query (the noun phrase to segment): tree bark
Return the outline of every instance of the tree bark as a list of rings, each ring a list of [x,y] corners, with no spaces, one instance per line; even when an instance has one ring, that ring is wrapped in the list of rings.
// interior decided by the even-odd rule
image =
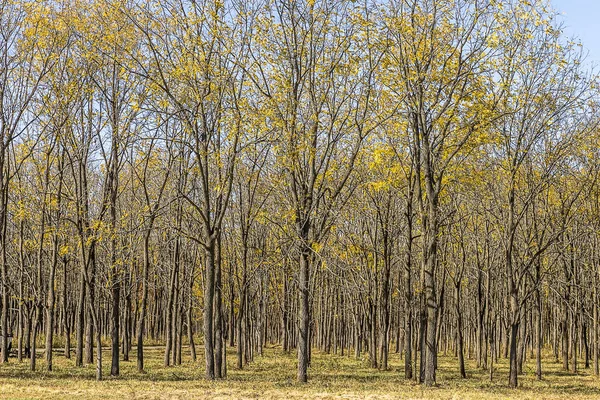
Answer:
[[[304,242],[301,249],[300,258],[299,283],[299,321],[298,328],[299,332],[298,339],[298,361],[297,380],[302,383],[306,383],[308,379],[307,372],[309,361],[309,347],[310,313],[309,309],[310,305],[309,291],[310,279],[310,250]],[[308,239],[308,232],[306,229],[306,235],[302,235]]]
[[[150,265],[150,251],[149,246],[151,229],[149,229],[144,233],[143,258],[142,285],[142,297],[139,320],[137,330],[137,368],[139,372],[144,372],[144,362],[143,339],[146,320],[148,297],[148,285]]]
[[[204,327],[205,366],[206,368],[205,373],[207,379],[211,380],[215,379],[215,371],[214,352],[213,339],[214,335],[213,320],[213,315],[214,295],[215,289],[214,285],[215,281],[215,242],[210,233],[205,236],[209,237],[205,250],[206,263],[204,289],[204,313],[203,317]]]

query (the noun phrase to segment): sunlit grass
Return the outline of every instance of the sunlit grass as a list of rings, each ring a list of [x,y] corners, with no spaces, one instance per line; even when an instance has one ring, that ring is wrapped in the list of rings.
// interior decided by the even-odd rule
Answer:
[[[0,365],[0,399],[112,399],[215,398],[219,399],[244,398],[269,399],[317,398],[374,399],[394,398],[471,399],[489,398],[498,399],[569,399],[600,398],[600,378],[593,377],[590,370],[583,370],[578,375],[562,372],[559,364],[548,358],[544,364],[544,380],[536,381],[533,361],[526,364],[520,379],[520,389],[514,390],[507,388],[507,363],[503,359],[497,366],[492,383],[488,371],[477,370],[473,360],[467,360],[468,379],[459,379],[456,358],[441,356],[439,362],[438,387],[426,388],[403,379],[403,363],[398,355],[392,353],[389,371],[372,370],[365,360],[358,360],[351,356],[324,354],[315,351],[307,385],[295,382],[295,353],[286,354],[276,347],[267,348],[263,357],[257,356],[254,362],[241,371],[235,369],[235,348],[228,351],[228,376],[226,380],[210,382],[203,378],[203,355],[199,347],[198,362],[192,363],[186,353],[182,366],[163,367],[163,348],[146,348],[146,374],[136,372],[135,353],[129,362],[121,362],[121,377],[113,378],[108,376],[110,364],[108,349],[103,353],[105,381],[95,382],[95,365],[75,368],[74,361],[65,359],[60,351],[55,354],[54,371],[45,373],[43,357],[38,360],[38,371],[30,372],[28,360],[19,363],[12,357],[9,365]]]

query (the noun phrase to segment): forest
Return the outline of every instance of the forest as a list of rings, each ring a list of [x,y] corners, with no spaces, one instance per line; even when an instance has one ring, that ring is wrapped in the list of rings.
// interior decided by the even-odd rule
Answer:
[[[580,40],[566,36],[549,1],[539,0],[0,0],[0,390],[18,399],[20,388],[66,373],[87,381],[153,380],[158,372],[223,389],[267,372],[286,374],[281,387],[301,390],[324,380],[327,370],[360,371],[364,379],[391,379],[385,390],[406,386],[432,397],[461,384],[489,387],[507,395],[545,380],[584,381],[600,394],[600,180],[599,81]]]

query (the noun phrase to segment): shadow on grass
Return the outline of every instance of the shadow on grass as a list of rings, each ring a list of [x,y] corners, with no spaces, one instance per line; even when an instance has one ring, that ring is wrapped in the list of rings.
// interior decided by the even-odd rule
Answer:
[[[543,381],[536,381],[530,364],[524,369],[525,375],[519,376],[520,386],[516,391],[507,387],[508,368],[505,360],[495,366],[494,381],[489,381],[489,372],[476,367],[473,360],[469,360],[467,365],[468,379],[459,378],[456,358],[440,357],[437,386],[433,388],[424,388],[412,380],[403,379],[403,362],[397,354],[390,359],[391,369],[384,371],[369,368],[367,361],[348,356],[325,354],[315,351],[312,365],[309,371],[309,384],[296,383],[296,361],[294,353],[283,353],[279,348],[266,348],[264,357],[258,357],[241,371],[236,369],[235,349],[228,347],[228,376],[225,380],[209,381],[204,378],[203,352],[199,352],[196,364],[188,360],[179,366],[164,367],[162,348],[149,348],[145,351],[146,359],[146,373],[138,373],[135,355],[129,362],[121,361],[121,377],[109,377],[110,359],[108,353],[104,359],[105,381],[123,389],[134,386],[144,391],[178,389],[184,390],[219,391],[237,390],[244,391],[244,397],[255,397],[268,390],[285,396],[286,392],[296,392],[308,395],[313,392],[355,393],[360,397],[370,393],[401,393],[407,397],[426,397],[447,398],[466,393],[472,398],[498,397],[553,398],[600,397],[597,380],[589,376],[589,371],[582,371],[577,374],[562,370],[561,365],[547,362]],[[74,367],[74,361],[56,356],[55,371],[46,372],[44,360],[38,363],[38,371],[29,371],[28,359],[21,363],[12,360],[7,366],[0,365],[0,381],[25,386],[45,388],[75,389],[78,382],[86,382],[81,386],[96,387],[106,391],[106,385],[95,382],[95,366]],[[148,383],[163,383],[156,387]]]

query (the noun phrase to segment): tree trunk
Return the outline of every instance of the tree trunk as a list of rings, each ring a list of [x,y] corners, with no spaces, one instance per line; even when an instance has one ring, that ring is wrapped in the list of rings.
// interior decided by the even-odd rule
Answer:
[[[64,316],[63,323],[65,334],[65,348],[64,350],[65,358],[70,359],[71,357],[71,325],[69,315],[69,310],[67,292],[67,272],[68,262],[66,256],[63,259],[63,310]]]
[[[240,296],[240,302],[238,314],[237,339],[237,368],[241,370],[243,367],[243,358],[245,342],[245,337],[244,332],[246,328],[245,318],[246,318],[245,314],[247,295],[247,265],[248,249],[245,241],[242,245],[242,275],[241,288],[239,288]]]
[[[461,378],[466,378],[463,343],[463,328],[462,311],[461,309],[462,305],[460,301],[460,288],[461,282],[459,281],[455,286],[456,303],[455,301],[457,324],[457,349],[459,364],[459,371]]]
[[[206,260],[206,264],[204,288],[204,316],[203,314],[204,330],[205,364],[206,368],[205,373],[207,379],[212,380],[215,378],[214,347],[213,344],[214,331],[213,326],[213,316],[214,294],[215,290],[214,286],[215,280],[215,244],[213,238],[209,238],[205,251]]]
[[[536,356],[536,378],[540,381],[542,378],[542,339],[543,341],[542,332],[542,307],[541,296],[539,286],[536,291],[536,326],[535,330]]]
[[[84,333],[85,327],[85,314],[86,292],[86,288],[85,277],[82,271],[80,275],[80,281],[79,296],[77,308],[76,342],[76,366],[81,367],[83,366]],[[82,268],[86,268],[84,261]]]
[[[593,357],[594,373],[596,376],[600,376],[600,369],[599,356],[600,358],[598,341],[599,337],[598,331],[599,329],[599,323],[598,300],[598,275],[597,266],[595,266],[593,274],[594,277],[593,282],[593,300],[592,304],[593,312],[593,346]]]
[[[148,284],[150,264],[150,255],[149,244],[151,232],[149,228],[145,233],[144,237],[143,258],[142,285],[142,297],[139,320],[137,330],[137,368],[139,372],[144,372],[144,367],[143,335],[144,334],[147,310],[148,296]]]
[[[509,283],[510,291],[510,340],[509,347],[510,345],[509,366],[509,386],[515,389],[518,385],[518,358],[517,351],[519,327],[519,322],[520,318],[519,313],[518,295],[516,285],[515,285],[511,274]]]
[[[179,264],[180,240],[178,237],[175,242],[175,246],[173,258],[173,266],[171,272],[167,307],[165,311],[166,313],[166,320],[165,324],[166,332],[166,337],[164,359],[164,366],[169,366],[171,362],[171,353],[174,347],[173,344],[175,336],[174,327],[174,315],[175,311],[174,308],[176,293],[176,287]]]
[[[221,238],[219,233],[216,240],[215,259],[215,282],[214,286],[215,290],[214,305],[214,310],[215,352],[214,350],[215,363],[214,367],[215,377],[219,379],[223,377],[223,347],[224,349],[223,341],[222,326],[223,322],[222,313],[222,297],[221,274]]]
[[[310,300],[309,296],[310,274],[310,253],[311,249],[307,247],[306,242],[302,245],[300,257],[299,284],[299,321],[298,328],[299,332],[298,339],[298,362],[297,379],[299,382],[306,383],[308,379],[307,372],[309,361],[309,348],[310,344],[309,340],[310,320]]]
[[[62,191],[63,181],[63,164],[62,160],[65,152],[62,153],[59,168],[59,183],[57,195],[57,205],[56,218],[53,236],[53,245],[52,262],[50,268],[48,281],[47,308],[46,335],[46,354],[47,370],[52,372],[52,353],[55,311],[55,281],[56,269],[58,264],[59,250],[59,239],[61,216]],[[66,298],[66,293],[63,294]]]
[[[188,338],[190,350],[190,354],[193,362],[196,362],[197,355],[194,341],[193,320],[193,296],[194,274],[194,264],[191,265],[190,277],[189,292],[188,296],[187,319],[187,326]]]

